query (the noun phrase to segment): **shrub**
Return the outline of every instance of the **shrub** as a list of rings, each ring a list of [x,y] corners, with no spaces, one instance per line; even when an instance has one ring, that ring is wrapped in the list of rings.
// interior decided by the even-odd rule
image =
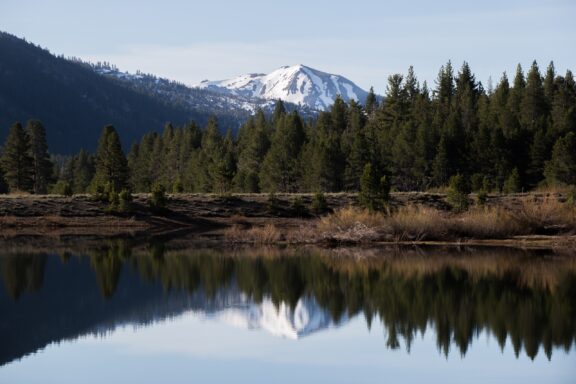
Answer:
[[[165,187],[161,184],[157,184],[153,187],[150,198],[148,202],[149,207],[153,212],[158,213],[165,213],[167,210],[167,200],[166,191]]]
[[[466,179],[463,175],[458,174],[450,177],[448,196],[447,194],[447,199],[453,210],[457,212],[462,212],[468,209],[469,202],[468,201],[468,194],[470,193],[470,189]]]
[[[478,192],[484,189],[484,182],[485,178],[482,174],[478,173],[474,173],[470,178],[470,183],[472,192]]]
[[[295,216],[299,217],[303,217],[307,215],[307,210],[305,206],[301,197],[296,197],[293,201],[292,206],[292,210]]]
[[[318,192],[313,195],[311,206],[311,210],[316,214],[319,215],[327,212],[329,208],[324,193],[320,192]]]
[[[132,203],[133,199],[132,195],[129,190],[125,189],[123,189],[118,196],[118,211],[121,212],[131,212],[133,208]]]
[[[504,183],[503,188],[503,192],[506,193],[517,193],[521,191],[521,186],[519,174],[517,168],[514,168]]]
[[[172,188],[172,192],[175,193],[181,193],[184,191],[184,187],[182,181],[178,180],[176,180],[173,185]]]
[[[52,193],[60,195],[68,196],[68,197],[73,195],[73,192],[71,184],[67,181],[59,180],[52,188]]]
[[[486,190],[482,189],[478,192],[477,197],[477,204],[481,206],[485,205],[487,200],[487,194]]]
[[[369,163],[367,163],[364,168],[360,181],[359,203],[365,208],[371,211],[380,210],[386,206],[389,201],[390,190],[391,186],[389,178],[386,175],[379,177],[377,170]]]

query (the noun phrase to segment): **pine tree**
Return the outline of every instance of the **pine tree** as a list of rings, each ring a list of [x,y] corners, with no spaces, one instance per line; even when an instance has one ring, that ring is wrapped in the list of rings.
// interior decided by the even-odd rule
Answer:
[[[368,115],[372,115],[378,108],[379,107],[378,102],[372,86],[370,89],[366,98],[365,105],[365,110]]]
[[[545,173],[548,183],[553,184],[561,184],[576,185],[576,135],[574,132],[570,132],[564,137],[558,139],[553,148],[551,159],[546,164],[546,168]]]
[[[41,122],[37,120],[29,120],[26,129],[27,133],[30,138],[30,153],[33,163],[33,189],[35,194],[46,194],[48,191],[48,187],[53,179],[53,170],[54,166],[50,159],[48,152],[48,148],[45,129]]]
[[[72,187],[73,193],[77,194],[84,193],[88,192],[91,180],[93,179],[95,171],[94,162],[94,158],[86,151],[82,149],[74,158],[72,172],[73,176],[71,185]]]
[[[118,193],[128,186],[128,178],[129,174],[128,169],[127,160],[123,152],[120,140],[115,128],[111,125],[104,126],[104,128],[100,137],[96,154],[95,167],[95,175],[92,181],[93,190],[96,191],[98,189],[108,193]]]
[[[461,174],[456,174],[450,178],[449,185],[449,190],[447,196],[447,200],[451,205],[453,210],[460,212],[465,211],[469,207],[468,195],[470,192],[470,186],[467,179]]]
[[[4,178],[11,192],[32,192],[34,185],[33,175],[34,176],[33,160],[30,156],[30,146],[29,137],[19,122],[16,122],[11,128],[4,145],[3,153],[0,161],[4,174]]]
[[[557,77],[555,80],[555,92],[551,101],[551,111],[550,115],[551,119],[551,126],[550,128],[552,141],[554,142],[560,137],[571,131],[576,133],[576,82],[575,82],[571,71],[567,71],[565,77]]]
[[[438,146],[435,157],[433,163],[432,174],[435,185],[439,186],[446,185],[450,174],[448,168],[448,146],[447,141],[444,135],[440,139]]]
[[[385,175],[381,175],[373,165],[367,162],[364,167],[360,182],[359,203],[365,208],[371,211],[380,210],[386,205],[389,199],[390,187],[389,179]]]
[[[521,183],[519,173],[517,168],[514,168],[511,173],[510,173],[503,186],[503,192],[506,193],[516,193],[521,191]]]
[[[241,127],[238,134],[238,170],[234,182],[238,190],[248,192],[259,192],[259,173],[262,162],[270,146],[269,130],[267,121],[262,111],[258,110],[254,119],[249,119],[248,122]]]
[[[344,152],[344,157],[346,162],[343,181],[345,190],[354,191],[358,191],[360,187],[360,178],[362,174],[364,165],[371,161],[370,144],[367,135],[366,123],[363,111],[359,105],[352,101],[349,108],[349,127],[341,139]]]
[[[234,145],[231,131],[228,131],[226,136],[222,144],[222,152],[216,163],[214,165],[213,172],[214,186],[214,190],[220,194],[224,194],[230,191],[232,187],[232,181],[236,171],[236,161],[234,151]]]
[[[300,117],[295,111],[290,114],[282,117],[275,124],[276,128],[272,138],[271,146],[263,162],[260,174],[261,189],[265,191],[284,192],[293,192],[297,191],[299,186],[298,182],[300,177],[299,160],[301,151],[305,138],[305,133],[303,123]]]
[[[216,180],[223,157],[223,139],[219,129],[217,118],[211,118],[206,127],[202,136],[201,149],[199,156],[198,172],[195,176],[199,187],[202,192],[212,192],[217,190],[221,186],[217,185],[219,181]]]
[[[520,121],[523,128],[529,131],[534,132],[538,129],[543,127],[545,123],[545,115],[547,111],[547,107],[545,99],[545,95],[542,80],[537,63],[534,61],[527,75],[526,85],[520,106]]]

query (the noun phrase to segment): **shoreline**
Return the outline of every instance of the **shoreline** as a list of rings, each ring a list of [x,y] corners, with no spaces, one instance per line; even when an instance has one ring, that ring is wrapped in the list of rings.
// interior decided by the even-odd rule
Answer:
[[[296,196],[309,208],[313,194],[278,194],[274,211],[270,210],[267,194],[237,194],[226,196],[210,194],[177,194],[168,196],[168,211],[163,215],[152,213],[147,206],[148,194],[135,194],[132,213],[113,214],[106,211],[107,204],[93,199],[88,195],[78,195],[71,197],[44,195],[0,196],[0,237],[4,240],[29,237],[51,237],[55,238],[76,237],[116,238],[161,237],[171,233],[178,233],[213,243],[223,243],[229,245],[300,245],[311,244],[330,247],[351,245],[398,246],[501,246],[521,248],[576,248],[576,228],[566,228],[558,233],[519,233],[509,236],[495,238],[447,235],[443,238],[424,238],[383,234],[357,238],[319,233],[318,227],[327,216],[307,213],[305,217],[298,217],[290,208]],[[438,193],[410,192],[392,194],[391,206],[397,208],[423,206],[436,210],[443,216],[450,217],[444,195]],[[512,209],[525,200],[563,199],[560,193],[532,193],[501,195],[490,195],[486,206]],[[357,195],[350,193],[325,194],[329,209],[335,211],[357,206]],[[261,231],[272,227],[274,234],[254,235],[255,230]]]

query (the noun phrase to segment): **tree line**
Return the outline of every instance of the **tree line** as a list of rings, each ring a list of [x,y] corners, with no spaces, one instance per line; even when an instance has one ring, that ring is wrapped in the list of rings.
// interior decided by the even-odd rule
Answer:
[[[576,185],[576,86],[571,70],[563,76],[557,74],[552,62],[543,75],[535,61],[526,74],[519,64],[511,85],[505,72],[495,88],[486,89],[476,79],[466,62],[456,74],[450,62],[440,68],[435,88],[430,90],[425,82],[420,84],[411,66],[406,75],[390,75],[385,96],[381,101],[371,89],[364,105],[354,101],[347,103],[338,97],[329,111],[321,112],[315,119],[303,119],[297,111],[287,112],[280,100],[269,117],[260,110],[239,128],[235,137],[230,130],[223,135],[215,117],[202,128],[193,122],[179,128],[167,123],[162,133],[148,133],[132,146],[125,157],[116,130],[111,126],[105,127],[95,155],[82,150],[50,174],[48,170],[44,128],[38,121],[32,121],[24,131],[18,123],[14,125],[4,146],[1,163],[5,189],[44,193],[52,181],[54,191],[76,193],[103,190],[149,192],[159,185],[172,192],[313,192],[359,191],[363,184],[385,189],[384,194],[391,188],[399,191],[420,190],[445,186],[454,175],[468,190],[514,192],[543,185]]]

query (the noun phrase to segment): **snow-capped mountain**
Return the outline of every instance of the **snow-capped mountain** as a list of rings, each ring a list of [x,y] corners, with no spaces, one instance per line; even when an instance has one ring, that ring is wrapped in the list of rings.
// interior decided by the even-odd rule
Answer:
[[[197,85],[198,88],[205,89],[224,94],[230,95],[269,100],[281,99],[288,102],[318,110],[326,110],[332,105],[337,95],[341,96],[345,101],[354,100],[364,103],[368,93],[349,80],[341,76],[323,72],[300,64],[292,66],[284,66],[268,74],[247,74],[232,79],[219,81],[210,81],[206,80]]]
[[[320,330],[341,325],[349,320],[346,316],[336,322],[332,319],[328,310],[321,308],[314,297],[301,297],[293,310],[288,304],[283,302],[276,306],[270,298],[265,298],[261,303],[247,302],[237,304],[215,312],[213,317],[239,328],[258,330],[263,330],[275,336],[296,340]]]
[[[149,95],[170,105],[175,105],[193,112],[200,112],[217,116],[222,126],[235,128],[244,122],[259,109],[268,114],[274,110],[275,100],[254,97],[238,94],[219,92],[206,88],[190,87],[178,82],[148,74],[123,72],[108,63],[101,63],[95,64],[80,62],[84,65],[92,69],[97,73],[139,92]],[[288,111],[297,110],[303,117],[312,117],[318,112],[304,105],[300,105],[286,101],[285,106]]]

